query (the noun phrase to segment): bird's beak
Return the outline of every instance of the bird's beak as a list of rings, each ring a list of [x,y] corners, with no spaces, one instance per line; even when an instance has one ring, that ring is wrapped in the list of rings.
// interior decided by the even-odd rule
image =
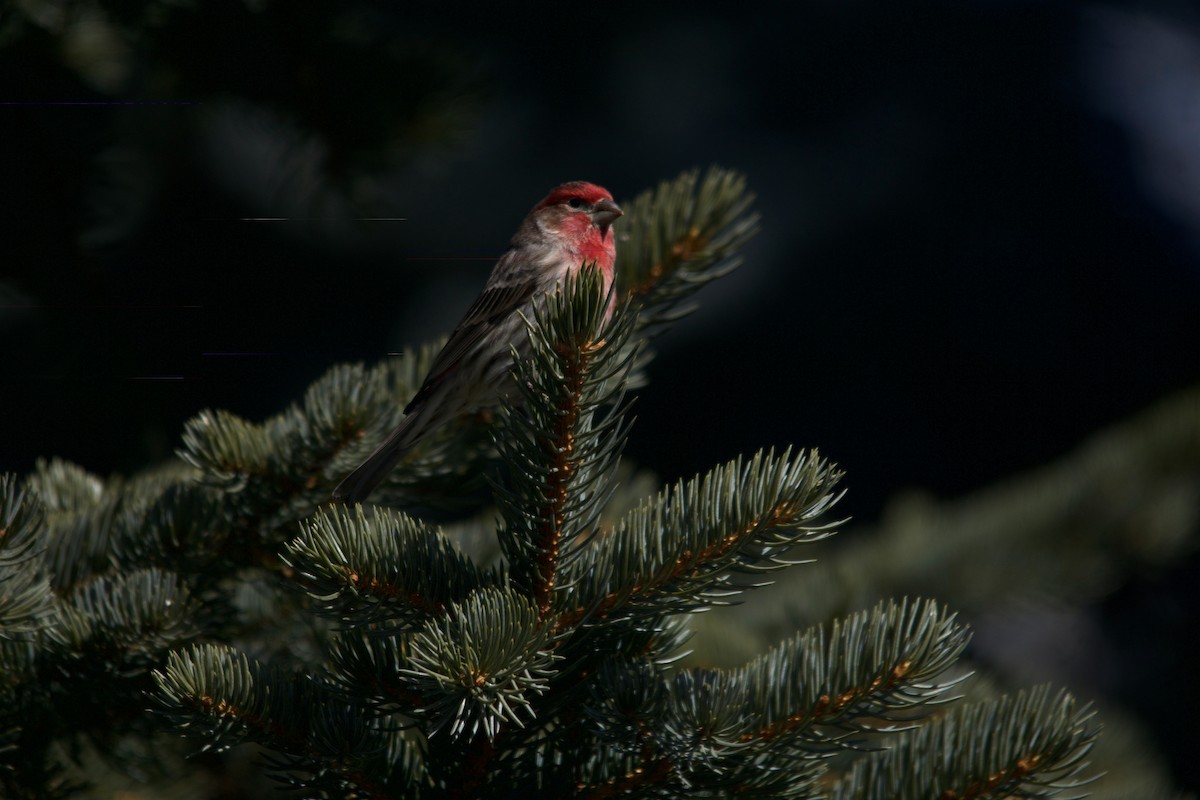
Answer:
[[[615,202],[607,199],[601,199],[593,205],[590,215],[594,225],[604,228],[610,225],[624,213]]]

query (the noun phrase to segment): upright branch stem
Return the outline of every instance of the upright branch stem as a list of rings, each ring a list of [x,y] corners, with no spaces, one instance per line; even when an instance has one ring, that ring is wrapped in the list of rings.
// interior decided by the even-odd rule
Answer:
[[[596,342],[589,340],[576,347],[566,344],[559,345],[557,351],[563,360],[564,379],[558,417],[552,439],[546,442],[551,467],[544,493],[547,504],[544,523],[536,542],[538,556],[534,570],[534,599],[540,613],[544,618],[549,612],[552,592],[556,582],[561,541],[564,535],[565,513],[570,495],[569,487],[577,467],[575,457],[575,433],[579,421],[584,382],[588,366],[594,354],[604,347],[604,341]]]

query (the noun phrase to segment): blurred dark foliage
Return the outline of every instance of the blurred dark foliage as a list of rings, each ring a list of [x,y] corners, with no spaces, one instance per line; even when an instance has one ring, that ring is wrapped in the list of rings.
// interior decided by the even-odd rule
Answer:
[[[529,205],[560,180],[597,180],[622,199],[683,168],[715,162],[744,171],[760,197],[764,233],[748,248],[748,264],[665,341],[640,398],[629,454],[670,480],[767,444],[816,445],[848,470],[846,510],[869,519],[897,489],[915,486],[951,496],[1047,461],[1092,432],[1200,378],[1200,121],[1186,107],[1189,67],[1200,64],[1200,21],[1187,5],[1011,2],[809,3],[785,11],[702,3],[590,5],[552,13],[536,5],[406,7],[380,2],[19,2],[0,13],[0,217],[5,244],[0,262],[0,470],[29,471],[37,457],[62,456],[97,472],[133,470],[171,455],[184,419],[209,406],[260,419],[284,406],[333,361],[378,359],[408,342],[435,337],[460,315]],[[1181,712],[1140,687],[1167,684],[1196,653],[1187,631],[1200,568],[1194,560],[1156,584],[1126,588],[1107,607],[1112,637],[1138,653],[1123,699],[1154,721],[1183,784],[1200,785],[1192,737],[1161,726]]]

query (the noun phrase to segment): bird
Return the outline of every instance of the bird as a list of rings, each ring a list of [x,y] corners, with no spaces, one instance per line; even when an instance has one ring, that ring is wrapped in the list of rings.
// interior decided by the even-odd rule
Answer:
[[[624,214],[605,188],[585,181],[571,181],[555,187],[535,205],[520,224],[507,249],[494,266],[482,290],[437,355],[421,385],[404,410],[405,417],[365,461],[338,484],[331,497],[335,503],[361,504],[404,456],[428,434],[464,412],[497,404],[510,387],[511,347],[524,354],[530,349],[522,316],[530,318],[534,301],[586,264],[594,264],[609,300],[606,316],[612,315],[616,298],[612,290],[616,253],[612,224]]]

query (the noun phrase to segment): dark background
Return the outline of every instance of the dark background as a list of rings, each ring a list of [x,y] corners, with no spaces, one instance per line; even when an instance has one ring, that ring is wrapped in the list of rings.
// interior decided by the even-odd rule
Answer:
[[[170,456],[184,420],[208,406],[259,419],[278,411],[334,362],[375,359],[448,330],[467,306],[522,216],[555,183],[591,179],[625,199],[687,168],[715,163],[746,173],[764,220],[740,271],[699,295],[702,309],[660,341],[628,453],[666,479],[683,478],[742,452],[773,444],[816,446],[848,471],[844,512],[867,522],[896,491],[916,486],[950,498],[1066,453],[1085,436],[1200,378],[1200,19],[1186,3],[812,2],[776,12],[728,3],[488,5],[415,13],[384,3],[203,3],[198,10],[160,4],[30,4],[0,13],[0,230],[0,470],[29,471],[37,457],[61,456],[97,473],[128,472]],[[1112,609],[1112,636],[1141,648],[1152,637],[1185,664],[1198,568],[1195,558],[1155,584],[1126,589]],[[1110,688],[1153,723],[1181,783],[1200,787],[1191,738],[1170,729],[1182,710],[1144,696],[1155,660]]]

